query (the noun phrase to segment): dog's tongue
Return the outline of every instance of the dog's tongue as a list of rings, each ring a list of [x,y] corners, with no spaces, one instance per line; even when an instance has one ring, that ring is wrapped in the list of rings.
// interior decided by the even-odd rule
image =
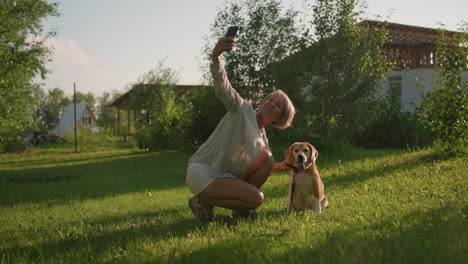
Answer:
[[[305,169],[304,163],[298,163],[298,172],[300,173],[304,173]]]

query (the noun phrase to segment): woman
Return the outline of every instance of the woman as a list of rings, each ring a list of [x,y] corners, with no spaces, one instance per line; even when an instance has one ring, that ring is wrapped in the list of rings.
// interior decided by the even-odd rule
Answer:
[[[284,92],[278,90],[268,95],[261,103],[258,110],[254,111],[250,103],[244,100],[231,86],[220,58],[223,52],[231,50],[235,45],[235,37],[227,37],[219,39],[212,53],[212,62],[210,68],[213,77],[215,93],[225,106],[228,112],[221,121],[208,139],[189,160],[186,182],[195,196],[189,199],[189,206],[197,218],[203,221],[211,221],[213,217],[213,207],[216,206],[233,210],[231,217],[246,216],[255,213],[254,209],[258,208],[263,202],[264,198],[260,188],[273,171],[289,169],[285,161],[275,164],[265,132],[265,127],[271,125],[281,129],[289,127],[295,114],[294,106]]]

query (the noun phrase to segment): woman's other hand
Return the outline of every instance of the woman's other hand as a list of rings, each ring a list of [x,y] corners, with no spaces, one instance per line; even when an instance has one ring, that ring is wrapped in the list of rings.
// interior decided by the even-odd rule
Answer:
[[[280,170],[291,170],[292,168],[288,165],[286,160],[282,161],[284,162],[276,163],[274,166],[272,172],[274,172]]]
[[[220,39],[219,39],[216,45],[213,50],[212,55],[213,64],[214,63],[219,63],[220,61],[219,57],[221,56],[223,52],[232,50],[235,46],[235,37],[225,37]]]

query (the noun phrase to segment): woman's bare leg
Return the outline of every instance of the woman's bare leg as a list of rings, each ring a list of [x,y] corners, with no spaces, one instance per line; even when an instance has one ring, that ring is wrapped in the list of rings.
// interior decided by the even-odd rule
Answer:
[[[252,162],[248,167],[245,173],[241,177],[242,180],[247,182],[259,188],[266,182],[267,178],[271,175],[272,169],[274,165],[274,160],[271,152],[266,150],[262,150]]]
[[[263,202],[264,198],[263,194],[259,189],[270,175],[274,164],[273,157],[269,151],[263,150],[257,156],[247,169],[240,179],[224,178],[216,179],[198,195],[200,204],[204,205],[221,207],[234,210],[249,210],[258,208]]]
[[[227,178],[220,178],[214,180],[208,187],[198,194],[200,204],[204,205],[221,207],[234,210],[245,210],[254,209],[260,206],[263,202],[263,193],[259,189],[254,186],[239,179]]]

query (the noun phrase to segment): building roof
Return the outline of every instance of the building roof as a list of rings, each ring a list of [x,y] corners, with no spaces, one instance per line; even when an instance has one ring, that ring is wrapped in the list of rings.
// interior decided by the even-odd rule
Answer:
[[[396,23],[371,20],[366,20],[360,23],[367,23],[367,24],[371,30],[373,26],[374,27],[385,25],[388,32],[387,38],[385,44],[394,44],[417,45],[426,44],[435,45],[437,40],[440,36],[440,33],[437,29]],[[444,30],[446,34],[450,36],[459,32],[454,31],[450,31]]]
[[[116,107],[119,109],[126,109],[127,107],[128,100],[133,90],[134,89],[131,89],[118,98],[108,106]],[[205,87],[201,85],[175,85],[174,88],[177,91],[181,94],[185,94],[193,88],[198,87]]]
[[[125,106],[126,106],[126,102],[128,99],[132,90],[129,90],[124,94],[117,98],[115,101],[108,105],[109,106],[114,107],[121,108]]]
[[[58,124],[53,130],[57,132],[57,134],[63,135],[67,130],[72,129],[73,129],[74,125],[74,104],[72,103],[67,106],[60,119]],[[91,114],[91,116],[95,121],[96,119],[93,113],[89,107],[88,104],[84,103],[78,103],[80,104],[76,104],[76,110],[77,122],[79,121],[78,120],[86,109],[88,109]]]

